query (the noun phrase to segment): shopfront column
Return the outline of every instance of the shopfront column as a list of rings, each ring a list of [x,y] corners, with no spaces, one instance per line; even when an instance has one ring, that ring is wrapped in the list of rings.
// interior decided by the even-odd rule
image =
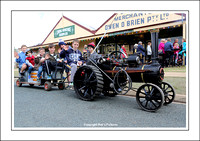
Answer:
[[[187,24],[183,23],[183,38],[186,39],[186,25]]]
[[[183,38],[186,39],[186,25],[187,24],[183,23]],[[183,65],[185,65],[185,60],[186,62],[184,54],[184,52],[183,55]]]
[[[150,33],[151,31],[151,36],[152,50],[152,62],[155,62],[153,63],[157,62],[156,59],[158,56],[158,39],[159,29],[155,29],[157,30],[151,30]]]

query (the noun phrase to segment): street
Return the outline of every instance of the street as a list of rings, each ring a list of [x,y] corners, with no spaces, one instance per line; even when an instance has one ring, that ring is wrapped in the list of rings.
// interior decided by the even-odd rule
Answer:
[[[17,128],[30,127],[28,128],[41,127],[58,127],[62,128],[85,127],[91,128],[92,127],[112,127],[116,128],[123,127],[130,127],[137,128],[135,127],[156,128],[186,128],[186,104],[173,103],[166,106],[161,107],[158,111],[154,113],[143,111],[138,105],[135,98],[127,96],[106,97],[102,95],[98,97],[93,101],[83,101],[77,98],[76,93],[72,90],[60,90],[56,87],[53,87],[51,91],[44,91],[44,88],[41,86],[37,86],[31,87],[28,85],[23,84],[21,88],[14,85],[14,116],[13,114],[14,122],[14,127]]]

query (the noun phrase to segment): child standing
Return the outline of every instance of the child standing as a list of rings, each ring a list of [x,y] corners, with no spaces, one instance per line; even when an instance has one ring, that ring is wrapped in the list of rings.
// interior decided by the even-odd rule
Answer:
[[[148,42],[147,49],[148,62],[152,61],[151,60],[152,51],[151,46],[151,42]]]
[[[173,49],[174,47],[174,54],[175,64],[177,65],[178,56],[179,50],[179,44],[177,43],[175,43]]]

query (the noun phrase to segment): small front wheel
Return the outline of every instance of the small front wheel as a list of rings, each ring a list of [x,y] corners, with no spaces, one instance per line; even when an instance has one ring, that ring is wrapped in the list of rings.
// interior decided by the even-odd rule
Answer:
[[[47,81],[44,83],[44,88],[46,91],[50,91],[51,89],[51,82]]]
[[[161,108],[164,102],[164,94],[162,90],[156,85],[152,84],[145,84],[141,86],[137,91],[136,96],[136,100],[138,104],[143,110],[151,112],[155,112],[156,111],[160,108]]]
[[[17,87],[21,87],[22,85],[22,83],[20,83],[20,79],[17,79],[16,83]]]
[[[63,90],[65,88],[64,83],[65,82],[60,81],[58,84],[58,88],[61,90]]]
[[[31,88],[32,86],[33,88],[34,84],[29,84]]]
[[[160,86],[164,94],[165,98],[164,106],[165,105],[172,103],[175,97],[175,91],[173,87],[173,85],[172,87],[169,83],[165,82],[162,82]]]

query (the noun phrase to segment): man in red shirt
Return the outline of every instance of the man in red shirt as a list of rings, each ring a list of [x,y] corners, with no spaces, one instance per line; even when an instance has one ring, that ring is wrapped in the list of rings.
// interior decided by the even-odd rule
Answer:
[[[30,74],[33,69],[35,64],[34,59],[35,58],[32,54],[32,50],[28,50],[26,53],[26,57],[27,55],[26,59],[26,63],[28,66],[29,80],[30,78]]]

